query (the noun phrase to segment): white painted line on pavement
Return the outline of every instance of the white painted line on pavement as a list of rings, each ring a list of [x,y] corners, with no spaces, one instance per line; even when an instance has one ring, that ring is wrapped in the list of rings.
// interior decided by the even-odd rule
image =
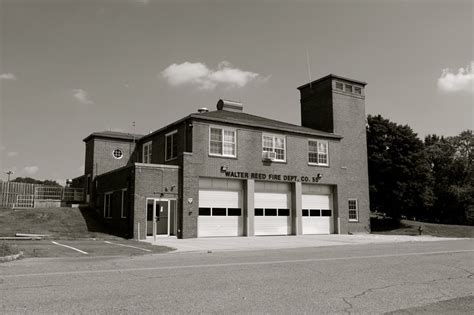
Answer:
[[[103,241],[108,244],[120,246],[132,248],[148,252],[152,252],[152,250],[142,248],[129,245],[114,243],[107,241]]]
[[[86,254],[87,256],[88,253],[84,251],[78,249],[71,246],[66,245],[58,243],[54,241],[52,241],[53,244],[64,247],[74,250],[83,254]]]
[[[474,252],[474,248],[473,250],[460,250],[448,251],[426,252],[413,253],[395,254],[364,256],[340,257],[332,258],[316,258],[312,259],[290,260],[269,261],[253,262],[237,262],[233,263],[211,264],[192,265],[174,266],[163,266],[153,267],[133,268],[115,269],[93,270],[71,271],[38,273],[22,274],[2,275],[3,278],[26,277],[31,276],[41,276],[64,275],[90,274],[111,273],[117,273],[141,271],[147,271],[168,270],[177,269],[200,268],[221,267],[238,266],[261,265],[281,264],[290,263],[322,262],[327,261],[352,260],[359,259],[382,258],[412,256],[433,255],[446,254],[469,253]]]

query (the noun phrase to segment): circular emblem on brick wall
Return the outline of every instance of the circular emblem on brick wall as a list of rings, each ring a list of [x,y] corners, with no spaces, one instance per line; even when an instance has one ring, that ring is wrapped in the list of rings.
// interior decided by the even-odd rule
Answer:
[[[121,149],[114,149],[113,153],[113,157],[116,159],[121,159],[123,156],[123,151],[122,153]]]

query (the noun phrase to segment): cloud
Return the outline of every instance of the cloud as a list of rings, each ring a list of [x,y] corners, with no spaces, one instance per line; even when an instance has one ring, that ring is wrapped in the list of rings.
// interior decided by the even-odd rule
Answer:
[[[15,75],[12,73],[2,73],[4,74],[0,74],[0,80],[15,80],[17,79]]]
[[[18,152],[12,151],[11,151],[7,153],[7,157],[13,157],[18,156]]]
[[[474,61],[471,61],[470,67],[466,65],[466,68],[460,68],[456,74],[449,69],[443,69],[441,77],[438,80],[438,88],[445,92],[459,92],[464,91],[474,93]]]
[[[25,174],[30,176],[33,175],[38,172],[39,168],[38,166],[27,166],[23,168],[23,171]]]
[[[234,67],[229,62],[223,61],[219,63],[217,69],[209,69],[205,64],[198,62],[194,63],[186,61],[180,64],[174,63],[161,72],[162,77],[166,79],[169,84],[173,86],[188,84],[196,86],[200,89],[209,90],[215,89],[219,85],[230,88],[237,87],[241,88],[248,84],[251,81],[256,79],[267,80],[269,78],[263,78],[257,73],[248,71],[244,71]]]
[[[86,91],[82,89],[73,89],[73,97],[77,99],[80,102],[84,104],[93,104],[95,103],[91,100],[90,100]]]

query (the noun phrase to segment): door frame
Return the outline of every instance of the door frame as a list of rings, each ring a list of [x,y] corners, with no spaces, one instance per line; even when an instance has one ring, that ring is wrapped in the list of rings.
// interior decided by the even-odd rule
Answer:
[[[167,234],[157,234],[157,225],[155,220],[153,220],[153,229],[152,236],[156,241],[156,237],[169,237],[171,229],[170,223],[171,215],[173,215],[174,226],[173,228],[174,234],[176,234],[177,220],[176,221],[177,216],[177,198],[146,198],[145,205],[145,230],[147,234],[148,228],[148,201],[153,199],[153,218],[157,217],[156,216],[157,206],[157,202],[167,202],[168,205]],[[173,213],[171,213],[171,202],[172,200],[176,201],[175,204],[175,209],[173,209]],[[146,233],[146,237],[150,237],[147,235]]]

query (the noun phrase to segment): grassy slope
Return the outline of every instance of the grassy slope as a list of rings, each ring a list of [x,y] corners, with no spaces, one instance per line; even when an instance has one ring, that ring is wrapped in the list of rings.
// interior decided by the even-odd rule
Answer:
[[[391,221],[373,218],[372,218],[371,222],[373,234],[404,235],[419,235],[418,228],[421,225],[423,229],[422,235],[428,235],[440,237],[447,237],[474,238],[474,226],[451,225],[420,222],[419,221],[401,220],[400,224]]]
[[[105,233],[106,229],[101,226],[100,222],[91,211],[81,210],[77,208],[50,208],[46,209],[17,210],[5,209],[0,209],[0,237],[13,236],[17,233],[42,234],[50,235],[55,238],[102,238],[115,239],[116,237]]]

